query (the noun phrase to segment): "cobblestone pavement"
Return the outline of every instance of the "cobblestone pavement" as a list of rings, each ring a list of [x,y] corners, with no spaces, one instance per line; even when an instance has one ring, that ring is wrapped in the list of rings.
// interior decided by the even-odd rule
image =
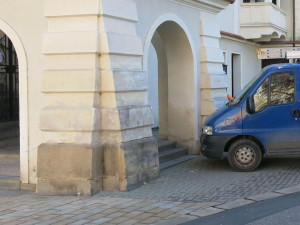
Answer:
[[[262,164],[256,171],[247,173],[243,172],[236,172],[231,169],[227,161],[212,160],[202,157],[197,158],[186,162],[161,172],[160,178],[144,186],[127,193],[109,192],[103,192],[97,196],[123,197],[134,198],[157,199],[171,201],[194,202],[218,202],[222,203],[249,196],[254,195],[262,194],[266,192],[280,189],[295,186],[300,184],[300,157],[268,158],[263,160]]]
[[[126,225],[135,224],[148,224],[159,223],[167,220],[173,224],[180,223],[195,219],[199,217],[195,215],[186,215],[193,212],[202,213],[206,213],[206,209],[217,204],[215,203],[204,204],[198,203],[165,202],[154,200],[119,198],[99,197],[95,196],[91,197],[52,197],[38,196],[33,193],[18,192],[22,194],[16,194],[12,192],[0,192],[0,224],[10,225],[17,224],[27,225],[32,224],[38,224],[42,225],[51,224],[118,224]],[[219,209],[213,209],[213,211],[224,211]],[[172,222],[173,219],[177,222]]]
[[[254,202],[243,198],[266,193],[265,198],[272,191],[299,185],[300,181],[300,157],[295,158],[281,158],[265,159],[262,165],[256,172],[244,173],[233,172],[226,161],[209,160],[202,157],[197,158],[186,162],[161,172],[161,178],[132,191],[127,193],[109,192],[103,192],[91,197],[56,197],[38,196],[32,192],[10,192],[0,191],[0,224],[124,224],[178,224],[204,216],[220,212],[233,207]],[[230,202],[239,199],[233,203],[222,205],[222,203]],[[300,191],[300,185],[293,190]],[[272,196],[280,195],[273,192]]]

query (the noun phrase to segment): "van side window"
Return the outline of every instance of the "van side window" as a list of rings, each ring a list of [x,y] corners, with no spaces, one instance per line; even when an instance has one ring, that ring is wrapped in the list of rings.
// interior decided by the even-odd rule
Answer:
[[[255,112],[259,112],[265,109],[268,105],[269,87],[269,79],[270,78],[266,79],[256,91],[253,97],[255,108]]]
[[[295,100],[295,83],[294,74],[292,73],[280,73],[276,74],[271,75],[271,85],[270,104],[271,106],[278,105],[292,104]]]

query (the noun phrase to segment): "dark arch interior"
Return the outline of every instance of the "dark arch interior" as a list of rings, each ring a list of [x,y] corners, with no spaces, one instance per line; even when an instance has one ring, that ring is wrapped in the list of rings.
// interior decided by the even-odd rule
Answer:
[[[17,57],[16,52],[12,43],[9,38],[4,34],[0,39],[0,122],[19,121],[19,80],[18,61]]]
[[[16,190],[20,190],[20,142],[19,119],[19,72],[17,54],[11,41],[4,33],[0,31],[0,182],[0,189]]]

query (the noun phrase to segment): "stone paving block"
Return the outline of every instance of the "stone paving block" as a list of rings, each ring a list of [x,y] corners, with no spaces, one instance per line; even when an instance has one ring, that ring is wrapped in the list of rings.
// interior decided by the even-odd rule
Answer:
[[[54,223],[56,225],[65,225],[70,224],[76,221],[69,219],[65,219],[67,220],[64,220]]]
[[[132,219],[129,220],[122,223],[119,224],[121,225],[132,225],[138,223],[138,220]]]
[[[146,219],[154,215],[151,213],[143,213],[138,215],[134,217],[133,218],[133,219],[142,220]]]
[[[149,203],[143,202],[136,204],[133,206],[140,208],[141,208],[145,207],[149,205]]]
[[[13,221],[5,223],[7,225],[18,225],[23,223],[20,221]],[[0,220],[0,222],[1,222],[1,221]]]
[[[74,215],[76,215],[81,214],[86,212],[86,211],[81,209],[77,210],[79,209],[75,210],[71,208],[72,209],[65,210],[67,211],[61,211],[63,212],[58,214],[64,214],[68,213]]]
[[[139,221],[139,223],[144,224],[152,224],[161,220],[161,219],[162,218],[153,216],[151,217],[141,221]]]
[[[243,199],[237,199],[237,200],[227,203],[220,205],[215,206],[215,208],[217,208],[227,210],[235,208],[246,205],[253,203],[255,202],[253,200]]]
[[[135,208],[138,209],[139,211],[146,212],[150,211],[150,210],[158,207],[158,206],[151,204],[151,205],[141,208]]]
[[[126,213],[125,212],[121,212],[119,211],[112,214],[110,214],[106,217],[112,218],[116,218],[124,216]]]
[[[101,212],[103,214],[109,215],[110,214],[114,213],[118,211],[120,211],[120,209],[116,208],[109,208],[111,209],[107,209]]]
[[[181,210],[177,212],[177,214],[184,215],[188,215],[194,211],[196,210],[190,209],[181,209]]]
[[[247,199],[255,201],[260,201],[269,199],[279,197],[284,195],[279,193],[273,192],[268,192],[263,194],[258,195],[254,195],[254,196],[247,197]]]
[[[16,211],[12,210],[9,210],[5,209],[7,210],[3,209],[4,210],[0,211],[0,215],[5,215],[10,213],[14,213]],[[3,203],[2,202],[2,204],[3,204]]]
[[[48,218],[51,219],[55,220],[55,222],[58,222],[68,219],[68,217],[62,216],[56,216],[53,218]],[[74,221],[73,220],[73,222],[74,222]]]
[[[152,204],[151,206],[160,207],[161,207],[167,204],[168,203],[158,201],[158,202]]]
[[[174,212],[169,210],[168,210],[161,212],[157,214],[155,214],[156,217],[165,218],[173,214],[174,214]]]
[[[153,214],[160,213],[167,210],[168,209],[164,208],[156,207],[158,208],[154,208],[148,211],[150,213],[155,213]],[[175,208],[174,206],[173,208]],[[171,208],[170,210],[172,210]]]
[[[133,212],[137,210],[139,210],[143,209],[135,206],[132,206],[124,209],[122,209],[123,212],[127,212],[128,213]]]
[[[119,224],[125,222],[129,220],[131,220],[131,218],[125,217],[118,217],[120,218],[115,218],[112,220],[108,222],[110,222],[115,224]]]
[[[91,205],[90,205],[86,207],[85,206],[86,211],[89,211],[94,210],[98,208],[100,208],[105,204],[95,203]]]
[[[74,215],[71,217],[72,219],[77,220],[85,219],[87,217],[91,215],[92,214],[83,213],[82,214]]]
[[[59,221],[54,220],[44,220],[46,221],[41,221],[37,224],[42,225],[48,225],[52,224]]]
[[[134,212],[127,213],[123,216],[125,217],[130,218],[133,218],[139,215],[144,213],[145,212],[137,211],[132,211]]]
[[[16,213],[11,213],[4,215],[0,216],[0,220],[2,220],[12,217],[17,217],[15,216],[24,217],[20,215],[19,215]]]
[[[161,204],[160,208],[169,209],[175,207],[175,205],[173,204],[167,203],[162,205]]]
[[[172,218],[178,217],[183,215],[173,214],[166,217],[162,219],[172,219]],[[184,215],[183,216],[184,216]]]
[[[51,209],[53,210],[47,210],[43,212],[40,212],[39,215],[48,215],[57,213],[57,210]]]
[[[216,206],[221,204],[216,202],[212,202],[210,203],[197,203],[190,207],[188,208],[193,209],[200,209]]]
[[[300,192],[300,184],[299,186],[289,187],[291,188],[286,188],[278,190],[277,190],[274,192],[285,194],[290,194],[298,192]]]
[[[38,214],[37,214],[33,216],[32,217],[43,220],[46,220],[54,218],[56,219],[62,216],[52,215],[48,215],[42,216]]]
[[[190,213],[189,214],[189,215],[194,216],[202,217],[211,215],[225,211],[225,210],[212,207],[208,207],[210,208],[201,209],[194,211]]]
[[[98,219],[90,222],[93,224],[103,224],[107,222],[112,220],[114,218],[110,218],[105,217]]]
[[[157,225],[174,225],[186,223],[186,222],[197,219],[199,217],[193,216],[189,216],[181,215],[183,216],[176,217],[169,219],[159,221],[154,224]]]
[[[41,221],[37,220],[29,220],[31,221],[23,222],[22,225],[32,225],[37,224]]]
[[[92,221],[84,219],[83,219],[76,221],[70,224],[73,225],[82,225]]]
[[[86,219],[91,220],[96,220],[100,218],[104,217],[108,214],[104,214],[100,212],[101,213],[98,213],[91,215],[87,217],[86,218]]]
[[[87,210],[86,213],[93,214],[99,213],[104,211],[107,209],[103,207],[97,207],[99,208],[90,209],[92,210]]]

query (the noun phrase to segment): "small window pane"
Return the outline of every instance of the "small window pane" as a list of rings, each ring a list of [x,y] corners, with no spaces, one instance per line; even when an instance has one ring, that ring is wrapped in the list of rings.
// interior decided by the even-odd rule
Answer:
[[[269,85],[269,79],[266,79],[257,90],[255,93],[253,97],[254,99],[255,111],[258,112],[264,110],[266,107],[267,109],[268,103]]]
[[[278,74],[273,74],[271,78],[271,94],[270,105],[279,105],[290,104],[294,102],[295,100],[295,85],[294,74],[292,73],[282,73]]]

